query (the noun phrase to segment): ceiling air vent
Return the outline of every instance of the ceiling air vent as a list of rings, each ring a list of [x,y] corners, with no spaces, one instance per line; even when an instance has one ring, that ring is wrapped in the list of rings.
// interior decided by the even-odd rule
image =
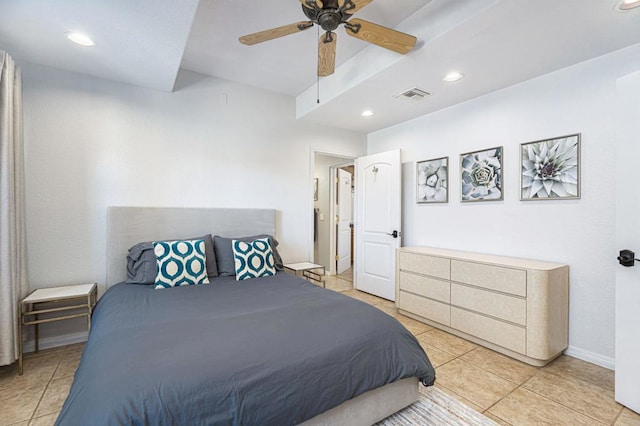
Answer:
[[[416,102],[424,99],[430,95],[430,93],[424,90],[420,89],[416,87],[403,92],[395,96],[396,100],[397,99]]]

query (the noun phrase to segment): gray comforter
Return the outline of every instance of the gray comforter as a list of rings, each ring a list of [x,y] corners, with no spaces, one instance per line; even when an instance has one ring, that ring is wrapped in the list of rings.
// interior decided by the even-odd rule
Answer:
[[[109,289],[98,303],[93,318],[93,326],[68,397],[56,425],[251,425],[284,425],[302,422],[367,391],[404,378],[416,376],[426,385],[434,384],[435,373],[426,355],[412,334],[397,321],[374,307],[338,293],[320,288],[288,274],[281,273],[273,277],[236,282],[233,277],[217,278],[209,285],[157,290],[147,285],[118,284]]]

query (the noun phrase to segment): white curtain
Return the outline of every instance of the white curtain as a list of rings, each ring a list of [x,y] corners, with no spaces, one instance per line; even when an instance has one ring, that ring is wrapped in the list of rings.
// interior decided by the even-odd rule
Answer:
[[[22,108],[22,90],[20,69],[16,67],[12,58],[5,52],[0,50],[0,220],[0,365],[12,364],[17,358],[18,353],[17,328],[18,323],[17,312],[17,302],[25,296],[28,288],[26,272],[26,248],[24,196],[24,162]]]

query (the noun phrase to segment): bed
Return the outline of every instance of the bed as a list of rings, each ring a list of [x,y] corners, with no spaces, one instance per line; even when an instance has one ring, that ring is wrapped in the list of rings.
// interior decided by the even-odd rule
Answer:
[[[276,211],[266,209],[179,209],[110,207],[108,213],[107,290],[98,303],[93,316],[92,329],[69,394],[57,421],[59,425],[91,424],[96,425],[127,424],[172,425],[227,424],[231,425],[342,424],[372,424],[418,400],[418,381],[431,386],[435,379],[434,369],[416,339],[399,322],[370,305],[312,284],[286,273],[238,282],[232,277],[216,277],[210,284],[157,290],[153,286],[127,284],[124,262],[128,248],[140,241],[181,238],[205,232],[226,236],[276,234]]]

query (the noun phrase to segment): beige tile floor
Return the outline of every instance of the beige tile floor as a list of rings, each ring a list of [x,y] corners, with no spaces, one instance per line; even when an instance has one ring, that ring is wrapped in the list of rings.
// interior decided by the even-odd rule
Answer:
[[[535,368],[398,314],[393,303],[353,289],[349,276],[326,277],[326,287],[366,302],[395,317],[407,327],[424,347],[437,371],[437,387],[502,425],[640,425],[640,416],[616,403],[613,398],[614,375],[612,371],[566,356],[562,356],[544,368]],[[0,368],[0,425],[52,425],[67,395],[83,349],[83,343],[25,355],[25,375],[18,376],[14,365]]]
[[[70,388],[74,374],[81,356],[84,344],[79,344],[51,349],[25,355],[24,368],[24,375],[19,377],[15,365],[0,367],[0,425],[52,425],[55,421]]]
[[[436,370],[438,388],[502,425],[640,425],[640,415],[614,402],[614,372],[610,370],[564,355],[542,368],[533,367],[399,314],[393,303],[353,289],[351,280],[329,276],[324,278],[326,287],[371,304],[397,319],[414,334],[427,353]]]

